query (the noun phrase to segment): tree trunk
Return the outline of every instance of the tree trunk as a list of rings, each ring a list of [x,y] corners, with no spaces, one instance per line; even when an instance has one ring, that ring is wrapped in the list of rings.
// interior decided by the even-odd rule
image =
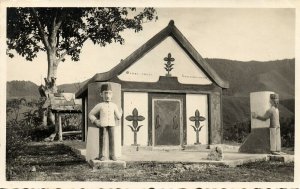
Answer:
[[[47,76],[46,87],[53,93],[57,93],[57,88],[56,84],[57,72],[58,64],[56,55],[54,50],[48,49],[50,50],[47,50],[48,68]]]
[[[56,78],[57,76],[57,62],[56,62],[57,60],[56,59],[55,52],[51,51],[53,50],[50,50],[47,52],[48,62],[48,71],[47,78],[49,81],[52,77]]]
[[[49,141],[53,141],[58,132],[56,119],[57,119],[57,115],[54,115],[51,110],[50,105],[51,104],[50,101],[49,95],[52,94],[57,93],[58,91],[56,84],[57,70],[58,65],[57,58],[55,52],[55,50],[51,49],[47,49],[48,70],[47,77],[46,79],[45,77],[45,86],[44,91],[45,97],[46,99],[43,107],[44,107],[44,115],[43,119],[44,123],[42,123],[46,126],[48,126],[47,120],[51,121],[50,122],[50,125],[55,125],[55,131],[49,137],[44,140]]]

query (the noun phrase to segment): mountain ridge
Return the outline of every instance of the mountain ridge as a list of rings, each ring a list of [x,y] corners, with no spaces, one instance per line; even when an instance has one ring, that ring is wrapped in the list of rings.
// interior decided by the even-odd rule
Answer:
[[[254,61],[248,61],[246,62],[234,60],[218,59],[207,59],[206,60],[215,71],[219,74],[221,78],[229,82],[229,89],[225,89],[223,92],[223,100],[224,124],[230,124],[237,121],[245,120],[250,117],[249,98],[250,92],[263,91],[274,91],[280,95],[281,107],[280,105],[281,116],[288,117],[294,116],[295,107],[295,59],[288,59],[268,61],[264,62]],[[39,97],[38,88],[39,86],[30,81],[7,81],[7,99],[11,98],[30,97]],[[76,92],[87,80],[80,83],[63,84],[58,86],[59,89],[65,92]]]

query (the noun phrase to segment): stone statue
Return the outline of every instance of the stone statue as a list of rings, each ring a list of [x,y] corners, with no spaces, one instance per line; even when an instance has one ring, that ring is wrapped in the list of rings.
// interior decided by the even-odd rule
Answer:
[[[109,159],[116,161],[117,159],[115,154],[114,143],[114,127],[116,126],[115,119],[115,118],[120,119],[122,115],[122,110],[119,111],[117,106],[115,103],[111,102],[113,93],[112,90],[111,86],[108,82],[108,84],[104,84],[101,86],[100,95],[103,99],[103,102],[99,103],[90,111],[89,116],[90,121],[100,129],[99,144],[99,157],[98,157],[100,161],[104,161],[108,159],[105,155],[105,150],[106,142],[105,137],[108,132],[109,142]]]
[[[258,115],[254,112],[252,112],[252,118],[257,119],[263,121],[270,119],[270,127],[269,125],[270,131],[270,150],[272,154],[279,155],[281,154],[281,140],[280,131],[279,112],[278,108],[279,104],[279,95],[277,94],[270,94],[270,98],[271,108],[267,110],[265,114],[261,116],[262,115]]]

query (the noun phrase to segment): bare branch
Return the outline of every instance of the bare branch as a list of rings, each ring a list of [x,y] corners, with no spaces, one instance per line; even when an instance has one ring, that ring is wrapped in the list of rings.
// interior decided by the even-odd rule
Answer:
[[[62,23],[62,19],[58,16],[57,11],[59,10],[56,10],[56,13],[53,19],[52,23],[52,27],[50,31],[51,31],[50,40],[51,40],[50,43],[51,46],[54,51],[54,48],[56,48],[57,44],[57,39],[56,39],[58,31]]]
[[[32,12],[33,12],[33,16],[37,24],[39,30],[40,36],[41,37],[44,44],[46,48],[50,49],[50,46],[47,39],[48,36],[47,35],[44,31],[39,19],[38,18],[37,12],[36,12],[35,8],[31,8]]]

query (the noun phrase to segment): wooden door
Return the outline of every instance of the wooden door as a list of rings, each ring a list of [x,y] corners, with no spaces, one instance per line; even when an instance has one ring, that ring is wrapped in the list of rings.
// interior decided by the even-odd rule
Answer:
[[[181,109],[182,105],[180,100],[172,99],[156,99],[154,101],[153,108],[153,112],[154,134],[154,145],[180,145],[181,143],[181,129],[182,131],[181,122],[182,111]]]

